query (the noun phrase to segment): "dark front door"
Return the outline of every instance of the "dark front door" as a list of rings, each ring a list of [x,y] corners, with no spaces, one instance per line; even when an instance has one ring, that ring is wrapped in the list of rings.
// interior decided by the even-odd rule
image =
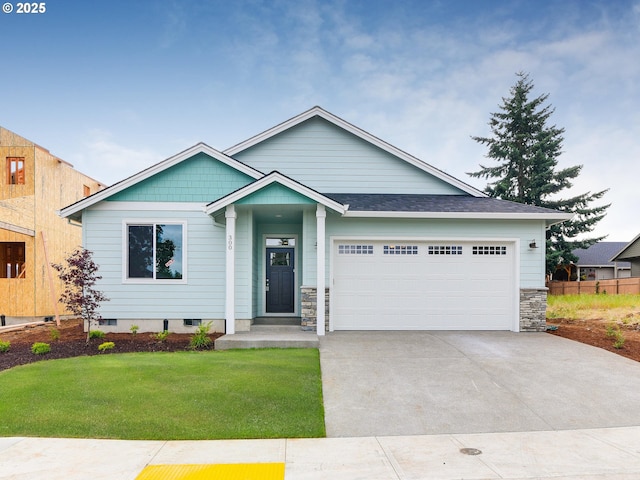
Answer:
[[[266,313],[294,313],[294,248],[266,248]]]

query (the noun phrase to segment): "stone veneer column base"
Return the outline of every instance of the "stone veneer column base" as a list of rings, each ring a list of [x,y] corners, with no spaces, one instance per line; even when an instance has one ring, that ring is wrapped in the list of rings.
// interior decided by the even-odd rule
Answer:
[[[317,329],[317,288],[313,287],[301,286],[301,321],[302,329],[309,331]],[[329,332],[329,288],[325,288],[325,331]]]
[[[537,289],[520,289],[520,332],[542,332],[546,331],[546,316],[547,296],[548,288],[541,288]]]

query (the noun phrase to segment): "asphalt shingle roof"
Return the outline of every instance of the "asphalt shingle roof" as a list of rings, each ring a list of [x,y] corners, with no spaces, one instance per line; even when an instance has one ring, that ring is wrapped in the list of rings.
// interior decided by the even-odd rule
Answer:
[[[487,197],[476,197],[468,195],[401,194],[361,194],[339,193],[326,193],[324,195],[343,204],[349,204],[349,211],[383,211],[406,212],[436,212],[453,213],[457,212],[476,213],[504,213],[549,214],[553,217],[559,213],[555,210]]]
[[[581,266],[594,266],[615,265],[610,260],[628,244],[627,242],[599,242],[586,249],[577,249],[571,252],[579,258],[577,264]],[[630,262],[616,262],[619,267],[630,267]]]

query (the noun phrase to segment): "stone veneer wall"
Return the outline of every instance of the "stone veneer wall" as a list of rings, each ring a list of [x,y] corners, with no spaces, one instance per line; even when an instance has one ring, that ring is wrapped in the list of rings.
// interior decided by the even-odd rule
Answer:
[[[542,332],[546,330],[546,319],[547,291],[546,287],[539,289],[520,289],[520,331],[524,332],[528,331],[533,332]]]
[[[303,286],[301,289],[301,313],[302,319],[301,324],[303,330],[317,330],[317,291],[316,287],[309,287]],[[325,288],[325,331],[329,332],[329,289]]]

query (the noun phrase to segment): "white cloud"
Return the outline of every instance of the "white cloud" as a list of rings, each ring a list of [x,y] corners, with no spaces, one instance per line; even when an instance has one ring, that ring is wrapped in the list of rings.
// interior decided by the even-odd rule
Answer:
[[[146,148],[139,149],[122,145],[113,140],[113,135],[105,130],[93,129],[88,132],[87,137],[82,149],[82,153],[76,156],[75,164],[77,169],[84,172],[91,172],[90,176],[109,185],[115,183],[136,173],[162,160],[158,154],[150,149]]]

